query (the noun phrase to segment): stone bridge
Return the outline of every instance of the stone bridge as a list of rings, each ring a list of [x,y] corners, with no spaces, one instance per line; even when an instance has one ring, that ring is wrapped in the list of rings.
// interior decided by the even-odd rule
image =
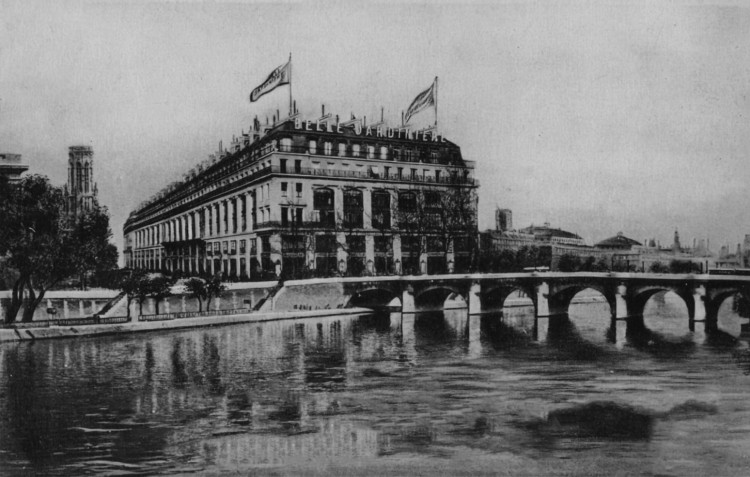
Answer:
[[[673,292],[683,299],[687,308],[690,331],[694,330],[696,322],[704,322],[706,331],[716,331],[719,308],[726,298],[738,294],[750,299],[750,276],[634,273],[587,273],[538,272],[534,273],[405,276],[342,278],[345,294],[351,297],[348,305],[374,308],[399,307],[403,313],[440,309],[448,298],[461,298],[467,304],[469,314],[501,311],[507,297],[515,291],[521,291],[532,300],[537,317],[565,317],[574,295],[585,289],[592,289],[601,293],[610,306],[612,320],[626,320],[629,326],[642,324],[644,308],[651,297],[660,292]]]

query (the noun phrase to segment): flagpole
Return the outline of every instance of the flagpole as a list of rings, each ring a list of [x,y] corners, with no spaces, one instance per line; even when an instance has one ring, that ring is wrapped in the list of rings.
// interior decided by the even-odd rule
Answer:
[[[436,75],[435,80],[435,128],[435,132],[437,135],[438,117],[438,78]]]
[[[289,60],[289,114],[290,118],[293,114],[293,110],[292,109],[293,105],[292,94],[292,55],[290,51]]]

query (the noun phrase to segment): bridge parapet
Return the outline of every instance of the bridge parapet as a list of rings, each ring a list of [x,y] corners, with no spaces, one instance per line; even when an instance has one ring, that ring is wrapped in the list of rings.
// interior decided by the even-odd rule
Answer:
[[[642,317],[644,308],[650,297],[662,291],[672,291],[685,300],[692,329],[694,323],[705,319],[707,328],[714,326],[719,307],[727,297],[739,294],[750,298],[750,276],[674,274],[578,272],[574,273],[552,272],[525,273],[457,274],[406,276],[344,277],[322,279],[288,281],[287,284],[294,284],[335,281],[342,284],[346,294],[352,297],[351,304],[375,307],[397,302],[405,312],[416,311],[421,307],[435,308],[452,294],[463,297],[471,313],[502,309],[506,299],[513,291],[520,290],[533,301],[537,316],[561,315],[567,313],[570,302],[577,293],[587,288],[599,291],[610,305],[613,320]]]

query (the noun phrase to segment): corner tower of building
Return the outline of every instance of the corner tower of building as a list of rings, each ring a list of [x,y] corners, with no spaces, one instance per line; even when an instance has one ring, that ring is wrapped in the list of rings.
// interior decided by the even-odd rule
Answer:
[[[93,209],[97,202],[97,186],[93,179],[93,149],[89,146],[78,145],[69,147],[68,178],[67,185],[65,186],[66,206],[66,211],[69,216],[77,217]]]

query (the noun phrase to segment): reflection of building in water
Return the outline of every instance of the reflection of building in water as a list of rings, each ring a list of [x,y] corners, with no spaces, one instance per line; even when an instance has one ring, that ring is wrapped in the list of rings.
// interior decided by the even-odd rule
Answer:
[[[208,462],[220,467],[235,468],[239,465],[280,465],[292,463],[307,463],[312,464],[316,461],[324,461],[331,458],[352,457],[376,457],[380,450],[377,430],[359,428],[350,423],[330,420],[326,420],[312,432],[298,435],[248,434],[222,436],[204,441],[202,445],[196,449],[202,458]]]

